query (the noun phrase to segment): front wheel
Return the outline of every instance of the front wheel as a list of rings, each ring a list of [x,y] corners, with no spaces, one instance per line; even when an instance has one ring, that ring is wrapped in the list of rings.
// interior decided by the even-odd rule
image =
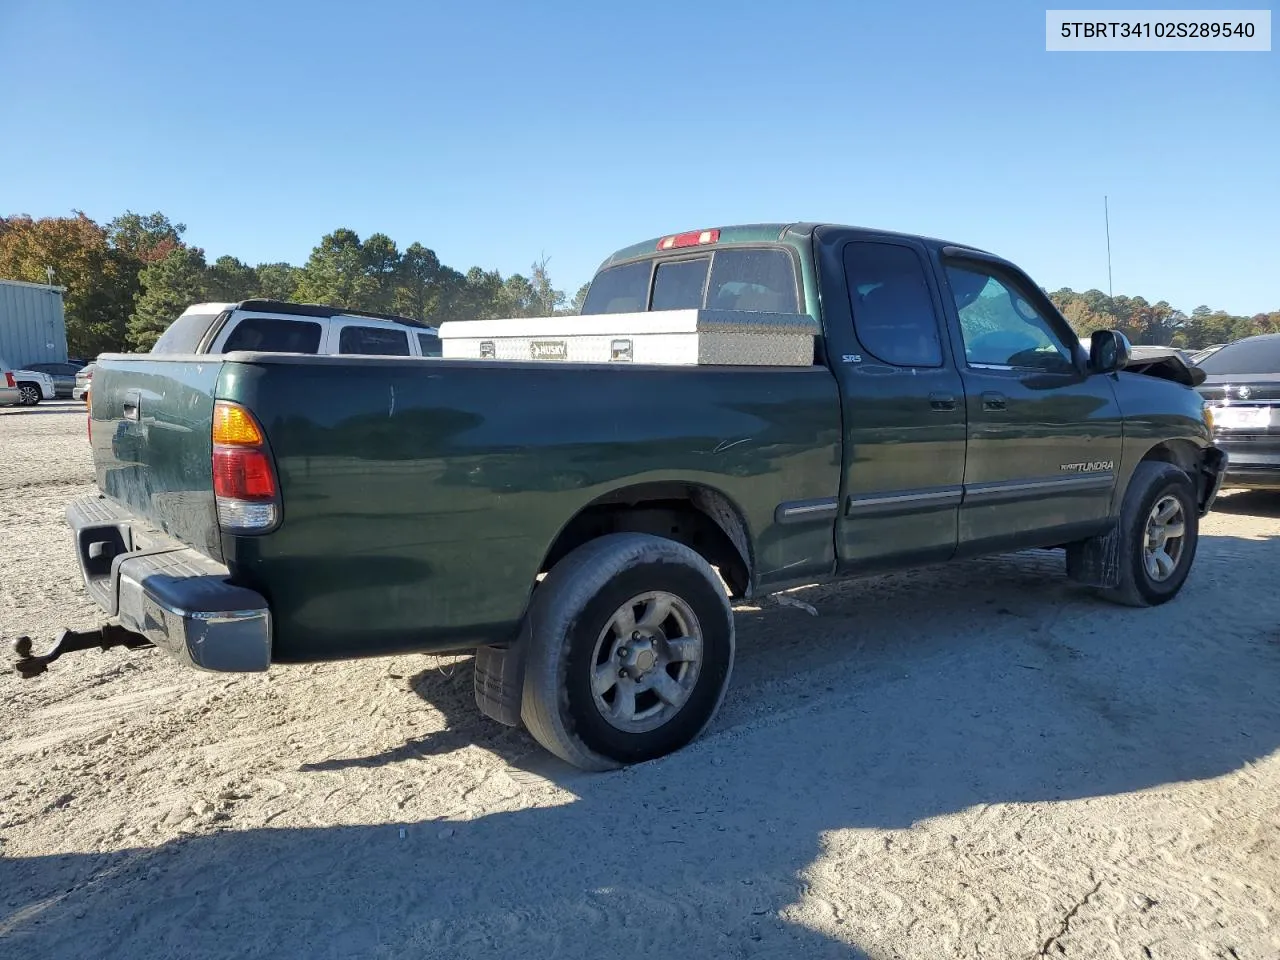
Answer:
[[[1191,478],[1173,464],[1162,462],[1142,462],[1135,471],[1123,502],[1119,526],[1118,584],[1101,592],[1105,598],[1128,606],[1151,606],[1168,602],[1180,591],[1190,571],[1198,543],[1198,515],[1195,491]]]
[[[19,385],[20,403],[25,406],[33,406],[38,404],[42,398],[42,394],[40,389],[37,385],[29,383],[22,383]]]
[[[606,770],[672,753],[696,738],[716,714],[727,688],[735,651],[734,625],[726,594],[713,569],[698,553],[676,542],[644,534],[612,534],[580,546],[556,565],[537,589],[529,613],[521,717],[527,729],[544,747],[575,766],[590,770]]]

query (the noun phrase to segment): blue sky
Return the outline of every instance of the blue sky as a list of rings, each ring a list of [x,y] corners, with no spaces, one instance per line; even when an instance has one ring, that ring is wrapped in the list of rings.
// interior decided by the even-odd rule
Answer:
[[[1165,299],[1188,311],[1201,302],[1241,313],[1280,309],[1280,53],[1049,54],[1044,51],[1044,6],[1031,3],[678,2],[590,3],[400,2],[74,2],[70,0],[0,0],[0,212],[58,216],[78,207],[97,219],[159,209],[188,225],[188,242],[247,260],[303,262],[321,235],[339,226],[429,245],[451,266],[523,271],[544,252],[555,283],[572,293],[611,250],[665,232],[760,220],[818,219],[926,233],[986,247],[1017,261],[1046,287],[1107,288],[1102,196],[1109,194],[1115,291]]]

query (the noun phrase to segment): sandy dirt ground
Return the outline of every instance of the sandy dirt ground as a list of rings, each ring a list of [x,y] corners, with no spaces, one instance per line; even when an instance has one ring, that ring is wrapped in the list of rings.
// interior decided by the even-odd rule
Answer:
[[[0,956],[6,958],[687,957],[1259,959],[1280,957],[1280,598],[1280,496],[1230,494],[1203,525],[1198,562],[1180,599],[1158,610],[1106,606],[1064,579],[1060,555],[1033,553],[795,592],[819,614],[773,603],[738,608],[739,662],[722,714],[701,741],[675,756],[614,774],[583,775],[548,757],[523,733],[480,718],[473,706],[469,660],[415,657],[284,668],[244,677],[189,673],[154,651],[80,653],[33,682],[0,675]],[[68,501],[93,489],[79,405],[0,411],[0,632],[5,640],[97,621],[79,582],[61,515]]]

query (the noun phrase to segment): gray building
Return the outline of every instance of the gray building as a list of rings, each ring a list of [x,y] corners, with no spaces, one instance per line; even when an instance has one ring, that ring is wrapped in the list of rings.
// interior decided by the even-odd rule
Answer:
[[[36,363],[63,362],[68,359],[63,297],[64,287],[0,279],[0,357],[16,368],[25,368]]]

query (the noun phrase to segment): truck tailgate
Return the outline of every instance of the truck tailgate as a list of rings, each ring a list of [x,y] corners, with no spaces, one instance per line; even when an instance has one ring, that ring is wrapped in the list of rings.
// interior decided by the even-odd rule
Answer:
[[[90,430],[97,484],[102,493],[171,536],[220,561],[222,555],[212,478],[212,416],[221,358],[104,356],[97,361],[90,397]]]

